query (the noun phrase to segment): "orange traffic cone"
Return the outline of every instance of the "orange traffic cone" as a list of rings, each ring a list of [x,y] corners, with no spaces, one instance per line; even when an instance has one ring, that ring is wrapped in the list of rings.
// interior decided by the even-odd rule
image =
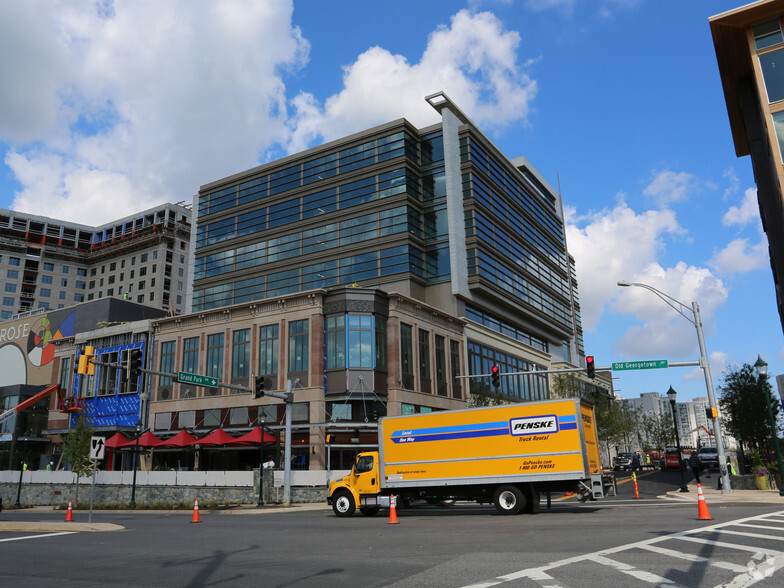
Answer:
[[[698,520],[712,520],[712,517],[710,515],[700,483],[697,484],[698,490]]]
[[[195,501],[194,509],[193,514],[192,523],[200,523],[199,509],[198,502],[198,498],[196,498]]]
[[[66,522],[73,521],[72,506],[72,502],[73,501],[69,500],[67,510],[67,514],[65,520]]]
[[[393,494],[390,498],[390,515],[388,523],[392,524],[396,524],[399,522],[397,517],[396,510],[396,498]]]

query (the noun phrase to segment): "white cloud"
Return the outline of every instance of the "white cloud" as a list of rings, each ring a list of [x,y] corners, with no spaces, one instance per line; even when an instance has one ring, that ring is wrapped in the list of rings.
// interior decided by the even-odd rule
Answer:
[[[643,193],[647,196],[652,197],[659,205],[663,206],[684,200],[693,192],[697,189],[697,184],[696,179],[693,175],[683,172],[674,172],[667,170],[659,172],[655,172],[655,176],[649,185],[645,188]]]
[[[428,45],[418,63],[409,63],[406,58],[379,47],[372,47],[360,55],[355,62],[344,68],[343,89],[320,104],[312,94],[302,93],[293,100],[297,115],[290,121],[291,135],[288,145],[289,152],[301,150],[319,139],[328,140],[403,116],[419,127],[438,122],[438,115],[424,100],[424,96],[443,90],[480,126],[491,128],[526,119],[537,90],[537,83],[522,71],[517,62],[517,50],[520,40],[519,33],[504,30],[500,21],[490,13],[475,14],[463,9],[452,17],[450,26],[442,26],[430,35]]]
[[[769,267],[768,243],[765,238],[750,246],[748,238],[739,238],[732,241],[712,257],[709,263],[721,274],[739,274]]]
[[[5,160],[23,186],[12,205],[15,209],[93,225],[166,201],[189,200],[200,184],[257,163],[260,151],[281,138],[288,112],[283,73],[306,65],[308,45],[292,22],[292,2],[173,0],[163,3],[153,0],[140,0],[102,5],[87,0],[79,2],[3,2],[1,22],[8,23],[7,13],[15,17],[13,25],[3,24],[19,39],[21,49],[2,61],[4,77],[27,89],[24,100],[5,90],[0,95],[0,140],[17,141],[15,148],[6,153]]]
[[[599,321],[607,302],[615,297],[618,291],[617,281],[633,275],[637,269],[654,263],[664,246],[664,236],[668,234],[681,234],[682,230],[677,221],[673,212],[669,210],[660,211],[650,210],[638,215],[622,201],[612,210],[595,213],[580,219],[574,218],[572,212],[567,218],[566,232],[569,251],[575,257],[578,277],[583,326],[586,331],[594,330]]]
[[[63,51],[56,34],[54,18],[48,2],[32,0],[26,2],[5,1],[0,6],[0,72],[4,78],[0,88],[0,137],[12,142],[32,141],[47,135],[58,125],[58,117],[63,114],[58,92],[66,79],[75,73],[69,65],[67,53]]]
[[[698,356],[696,331],[693,322],[692,301],[698,301],[704,331],[706,335],[712,334],[714,327],[713,318],[717,309],[726,302],[729,294],[722,281],[711,273],[709,269],[678,262],[673,268],[663,268],[657,263],[651,263],[640,272],[621,279],[649,285],[669,297],[669,303],[646,288],[634,287],[624,288],[611,307],[614,312],[635,315],[643,324],[630,328],[615,344],[615,350],[626,356],[638,356],[642,357],[664,353],[670,358]]]
[[[741,205],[730,207],[723,217],[721,222],[726,226],[744,226],[752,222],[761,222],[756,188],[749,188],[745,191]]]

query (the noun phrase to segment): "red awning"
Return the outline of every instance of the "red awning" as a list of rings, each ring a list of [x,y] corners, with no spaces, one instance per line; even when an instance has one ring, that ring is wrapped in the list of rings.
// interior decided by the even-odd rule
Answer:
[[[124,435],[118,432],[114,435],[105,441],[105,447],[112,448],[116,448],[121,446],[128,442],[128,438]]]
[[[161,445],[161,440],[149,431],[140,436],[138,440],[138,445],[141,447],[155,447]],[[136,439],[134,438],[117,447],[129,447],[136,446]]]
[[[194,445],[211,446],[216,446],[230,444],[236,444],[236,438],[227,433],[222,429],[217,429],[204,438],[195,440],[190,444]]]
[[[254,445],[259,445],[262,441],[262,428],[257,427],[244,435],[235,439],[235,444]],[[264,432],[263,435],[264,443],[272,443],[276,442],[276,438],[271,434]]]
[[[191,445],[198,440],[186,430],[182,430],[171,438],[162,440],[158,447],[183,447]]]

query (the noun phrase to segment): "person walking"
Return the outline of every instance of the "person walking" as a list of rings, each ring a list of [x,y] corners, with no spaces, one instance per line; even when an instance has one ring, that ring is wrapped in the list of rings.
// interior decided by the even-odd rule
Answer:
[[[700,471],[701,467],[699,455],[697,451],[693,451],[691,455],[689,460],[689,464],[692,470],[695,479],[698,485],[700,483]]]

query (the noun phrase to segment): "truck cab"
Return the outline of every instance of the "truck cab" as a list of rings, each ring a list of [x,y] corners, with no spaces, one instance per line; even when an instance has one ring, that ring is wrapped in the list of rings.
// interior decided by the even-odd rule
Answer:
[[[379,497],[380,488],[379,477],[379,452],[365,452],[357,455],[349,475],[331,482],[329,488],[328,502],[337,516],[346,517],[352,516],[358,506],[362,514],[369,516],[376,514],[381,506],[390,506],[386,504],[378,504],[385,497]]]

